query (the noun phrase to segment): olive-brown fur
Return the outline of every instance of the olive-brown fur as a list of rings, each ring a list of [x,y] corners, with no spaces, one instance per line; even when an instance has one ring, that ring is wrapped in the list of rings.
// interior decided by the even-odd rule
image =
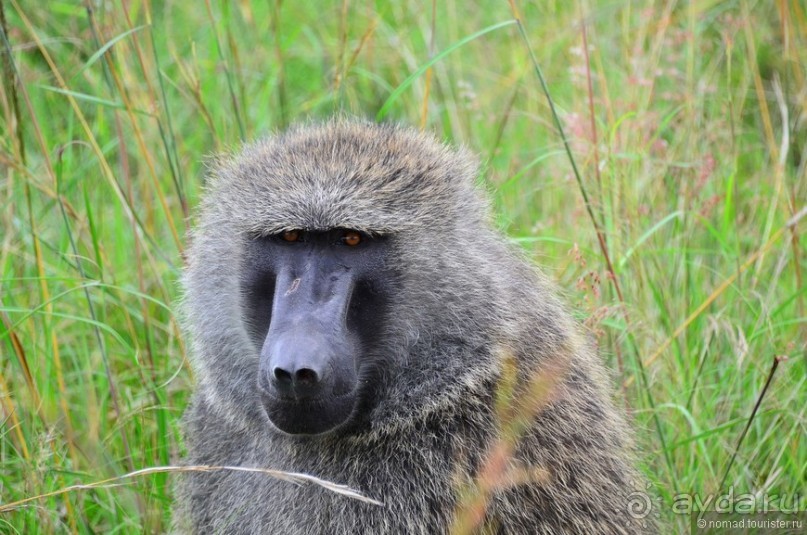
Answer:
[[[494,407],[507,357],[515,362],[520,389],[542,374],[553,377],[551,389],[516,445],[510,465],[544,475],[494,487],[488,500],[482,529],[495,533],[642,533],[653,528],[628,514],[626,496],[643,481],[634,469],[627,427],[612,402],[605,369],[548,283],[491,224],[487,200],[475,183],[477,168],[473,155],[408,128],[341,119],[299,127],[253,144],[215,163],[188,254],[185,302],[197,387],[184,419],[189,464],[246,466],[301,472],[351,487],[384,505],[369,504],[311,485],[297,485],[261,474],[227,471],[187,473],[178,482],[174,526],[180,532],[212,533],[343,534],[354,533],[445,533],[455,520],[461,490],[476,479],[490,447],[500,438],[502,426]],[[346,430],[311,437],[288,436],[274,429],[263,412],[255,386],[259,355],[248,339],[238,274],[247,240],[292,229],[324,229],[347,228],[387,237],[391,264],[395,266],[394,293],[375,354],[361,357],[373,360],[375,371],[353,425]]]

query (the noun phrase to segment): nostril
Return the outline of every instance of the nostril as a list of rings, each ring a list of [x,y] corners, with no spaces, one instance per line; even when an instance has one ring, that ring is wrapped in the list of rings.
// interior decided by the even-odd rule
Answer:
[[[264,375],[259,385],[267,395],[276,396],[285,399],[306,399],[319,395],[325,378],[317,369],[292,364],[290,365],[273,367],[270,372]]]
[[[279,367],[273,369],[273,373],[275,380],[282,384],[292,384],[292,375],[287,371]]]
[[[314,370],[306,368],[302,368],[295,373],[295,383],[311,386],[315,385],[319,380],[318,374]]]

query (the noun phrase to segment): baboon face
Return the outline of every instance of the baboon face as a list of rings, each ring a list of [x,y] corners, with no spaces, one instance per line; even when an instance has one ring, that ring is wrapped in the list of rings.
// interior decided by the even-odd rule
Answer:
[[[354,412],[362,393],[358,378],[366,376],[366,368],[371,365],[368,355],[379,334],[389,299],[390,280],[394,275],[386,266],[388,238],[346,229],[315,231],[292,229],[248,240],[241,279],[245,317],[250,337],[260,355],[255,384],[265,411],[273,425],[285,433],[307,435],[326,433],[346,424]]]
[[[185,277],[187,318],[195,348],[192,359],[202,393],[212,399],[219,413],[245,426],[264,425],[269,429],[297,435],[358,432],[397,414],[400,396],[416,396],[424,384],[433,384],[463,374],[466,360],[418,359],[414,346],[459,340],[467,346],[481,346],[486,332],[476,322],[481,306],[462,297],[485,295],[485,282],[463,267],[472,265],[469,241],[485,233],[486,207],[474,189],[475,161],[466,151],[449,149],[427,135],[394,126],[345,121],[302,127],[247,145],[240,152],[215,161],[191,244]]]

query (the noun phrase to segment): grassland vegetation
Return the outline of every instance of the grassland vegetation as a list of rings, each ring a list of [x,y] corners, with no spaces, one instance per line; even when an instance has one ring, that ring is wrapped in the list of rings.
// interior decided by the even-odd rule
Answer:
[[[193,383],[177,309],[187,230],[205,180],[205,162],[210,156],[295,122],[340,113],[415,125],[482,155],[484,186],[494,198],[496,223],[557,281],[613,371],[616,401],[628,409],[658,515],[679,530],[690,520],[673,507],[685,496],[711,497],[728,492],[785,497],[783,508],[806,510],[807,326],[804,241],[807,171],[807,10],[799,0],[706,2],[492,1],[464,2],[202,2],[87,2],[1,0],[0,26],[0,533],[163,532],[169,525],[173,473],[155,467],[174,466],[184,449],[178,423]]]

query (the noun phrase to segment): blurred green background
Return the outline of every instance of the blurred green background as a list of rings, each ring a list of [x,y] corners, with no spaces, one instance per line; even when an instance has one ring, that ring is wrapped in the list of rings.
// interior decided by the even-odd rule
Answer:
[[[193,382],[177,314],[184,245],[204,179],[206,158],[297,121],[342,113],[415,125],[477,152],[483,162],[481,181],[494,199],[496,223],[553,278],[595,338],[613,374],[615,398],[629,409],[655,505],[671,533],[686,529],[686,495],[704,500],[729,491],[779,497],[772,507],[807,510],[805,264],[804,213],[807,184],[807,9],[802,1],[493,1],[305,2],[208,0],[195,2],[125,0],[109,2],[2,0],[0,115],[0,533],[164,532],[170,517],[172,473],[135,476],[86,489],[60,490],[177,462],[183,447],[178,423]],[[541,68],[562,132],[558,128],[536,70]]]

